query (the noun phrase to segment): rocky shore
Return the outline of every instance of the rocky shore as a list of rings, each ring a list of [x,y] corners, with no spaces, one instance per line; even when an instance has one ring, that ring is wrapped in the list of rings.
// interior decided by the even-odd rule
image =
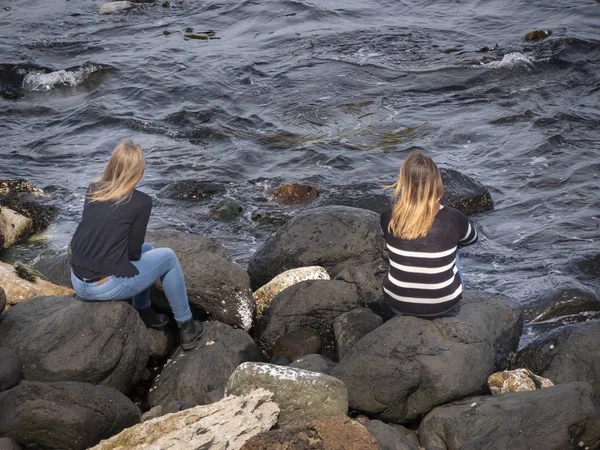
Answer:
[[[561,295],[558,301],[518,305],[499,293],[468,291],[454,315],[433,320],[404,316],[394,318],[382,300],[381,281],[388,264],[376,211],[386,200],[370,201],[371,210],[340,203],[305,208],[275,231],[253,256],[247,270],[235,263],[220,243],[192,234],[149,232],[146,239],[155,245],[173,248],[182,263],[194,316],[205,321],[206,333],[195,351],[182,352],[173,323],[162,331],[147,329],[134,309],[126,302],[83,302],[70,292],[67,254],[38,262],[35,270],[0,264],[0,448],[87,449],[201,449],[291,450],[311,448],[327,450],[590,449],[600,448],[600,383],[599,322],[592,319],[598,299]],[[1,232],[4,248],[36,231],[35,221],[15,205],[41,195],[21,180],[0,192]],[[482,213],[493,207],[489,192],[480,184],[455,171],[446,171],[447,201],[469,213]],[[520,347],[524,326],[564,318],[565,312],[587,320],[572,320]],[[159,285],[153,291],[154,308],[171,313]],[[32,221],[15,235],[13,224],[19,215]],[[305,187],[310,202],[318,195]],[[298,193],[286,187],[293,197],[298,202]]]

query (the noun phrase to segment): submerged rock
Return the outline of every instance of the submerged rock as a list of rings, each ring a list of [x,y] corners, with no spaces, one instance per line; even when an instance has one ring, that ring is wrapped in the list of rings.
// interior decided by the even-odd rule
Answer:
[[[585,383],[570,383],[536,391],[512,393],[496,396],[485,396],[468,398],[457,402],[435,408],[421,423],[418,432],[421,445],[429,450],[440,449],[454,450],[463,449],[533,449],[558,450],[577,448],[589,448],[600,440],[600,420],[597,413],[598,403],[589,384]]]
[[[114,14],[120,12],[130,9],[135,6],[133,2],[127,1],[117,1],[113,2],[106,3],[101,6],[99,10],[99,14],[102,15]]]
[[[525,320],[530,319],[532,323],[536,323],[553,319],[565,316],[578,314],[590,311],[600,311],[600,300],[594,293],[576,289],[564,289],[556,293],[546,300],[542,301],[540,306],[531,310],[525,314]]]
[[[441,168],[440,171],[445,194],[440,202],[444,205],[455,208],[468,215],[484,212],[493,209],[494,207],[490,192],[483,184],[455,170],[451,169]]]
[[[273,400],[277,403],[281,410],[279,415],[278,424],[281,428],[287,428],[306,425],[317,419],[346,413],[348,409],[347,392],[343,383],[337,379],[323,374],[293,368],[277,366],[272,364],[247,362],[240,365],[233,373],[228,381],[226,389],[226,395],[244,395],[259,387],[274,393]]]
[[[272,400],[273,394],[262,389],[258,389],[243,396],[231,396],[211,405],[196,407],[146,421],[122,432],[118,435],[95,446],[90,450],[115,450],[119,449],[138,450],[184,450],[188,449],[233,450],[238,449],[251,437],[268,430],[277,422],[279,408]]]
[[[301,281],[319,279],[329,280],[330,276],[324,268],[317,266],[303,267],[288,270],[278,275],[265,285],[253,293],[253,297],[256,303],[257,316],[261,316],[263,311],[269,305],[271,301],[278,293],[291,286]]]
[[[536,30],[526,34],[524,37],[524,40],[529,41],[547,37],[551,35],[553,31],[549,30]]]
[[[215,182],[209,181],[184,180],[169,184],[158,193],[158,197],[177,200],[203,200],[218,195],[224,194],[227,188],[223,185]]]
[[[319,191],[314,186],[299,184],[285,184],[276,189],[273,195],[273,200],[279,203],[287,205],[297,205],[309,202],[314,200],[319,196]]]
[[[510,392],[519,392],[530,391],[538,389],[550,387],[554,385],[551,380],[536,375],[527,369],[517,369],[515,370],[498,372],[491,375],[488,379],[488,385],[493,395],[498,395]]]
[[[216,213],[219,220],[225,221],[229,221],[234,219],[239,216],[243,209],[235,200],[231,199],[224,199],[217,205],[216,209]]]

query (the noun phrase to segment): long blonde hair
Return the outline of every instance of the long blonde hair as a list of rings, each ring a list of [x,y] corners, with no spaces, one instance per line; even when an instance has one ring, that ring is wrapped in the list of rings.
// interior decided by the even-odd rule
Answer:
[[[115,148],[106,166],[102,175],[91,183],[97,186],[88,196],[89,202],[98,202],[113,201],[117,203],[128,201],[130,199],[135,187],[141,179],[143,175],[145,167],[145,161],[143,151],[141,147],[130,140],[124,140]]]
[[[395,189],[392,196],[395,202],[392,211],[392,216],[388,228],[391,234],[402,239],[412,240],[426,236],[432,226],[437,213],[440,208],[440,200],[444,193],[440,172],[434,161],[419,151],[413,151],[406,158],[400,170],[398,179],[394,184],[387,187]]]

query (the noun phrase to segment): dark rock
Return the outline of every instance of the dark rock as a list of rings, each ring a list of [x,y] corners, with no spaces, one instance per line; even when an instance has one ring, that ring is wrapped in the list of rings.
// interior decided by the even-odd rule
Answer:
[[[85,383],[71,382],[30,382],[24,381],[14,388],[0,393],[0,431],[0,435],[13,439],[21,445],[55,449],[64,449],[83,450],[139,422],[140,412],[137,406],[121,393],[106,386],[96,386]]]
[[[175,347],[177,331],[170,327],[163,330],[148,328],[147,329],[150,347],[150,362],[157,363],[164,361]]]
[[[380,450],[377,440],[371,436],[363,425],[345,416],[342,415],[319,420],[306,427],[270,431],[261,433],[251,438],[242,446],[240,450],[304,450],[308,449],[321,450]]]
[[[169,184],[158,193],[158,198],[163,198],[179,200],[202,200],[216,195],[220,195],[226,193],[226,187],[222,184],[210,181],[184,180]]]
[[[23,374],[23,366],[21,361],[13,351],[7,348],[0,348],[0,392],[6,390],[10,389],[17,385],[21,379]]]
[[[600,278],[600,253],[596,255],[587,259],[582,260],[577,263],[577,265],[582,272],[586,275],[590,276],[592,278]]]
[[[334,334],[336,343],[337,354],[339,359],[346,355],[359,340],[372,331],[383,324],[383,319],[368,308],[358,308],[341,315],[336,318],[333,323]]]
[[[333,331],[333,320],[339,315],[363,305],[354,285],[336,280],[309,280],[292,285],[278,294],[271,302],[259,320],[255,332],[259,345],[267,355],[271,355],[274,344],[282,336],[293,331],[309,328],[316,331],[320,336],[323,354],[331,359],[336,359],[335,346]]]
[[[225,221],[229,221],[234,219],[239,216],[243,209],[235,200],[231,199],[224,199],[217,205],[216,209],[216,213],[219,220]]]
[[[41,259],[34,264],[33,268],[40,272],[49,282],[68,287],[72,287],[71,278],[70,258],[67,253],[64,253]]]
[[[350,188],[347,186],[332,186],[330,190],[322,196],[321,200],[318,202],[320,206],[335,205],[370,210],[379,214],[392,207],[391,195],[389,191],[385,191],[381,185],[374,183],[359,183]]]
[[[291,363],[288,367],[296,368],[319,373],[328,374],[333,367],[335,367],[335,363],[329,359],[319,354],[309,354]]]
[[[255,313],[255,303],[251,294],[249,278],[245,270],[237,264],[232,262],[230,256],[222,246],[215,241],[198,236],[184,233],[165,233],[155,232],[148,235],[147,240],[157,247],[167,247],[174,250],[180,262],[185,278],[189,302],[194,316],[203,320],[208,312],[210,318],[241,328],[247,331],[251,329]]]
[[[224,391],[227,381],[237,366],[246,361],[263,361],[264,357],[250,336],[242,330],[235,329],[225,324],[217,322],[208,322],[204,324],[205,334],[194,351],[181,352],[166,364],[162,372],[157,378],[149,393],[148,398],[150,406],[166,405],[173,401],[183,401],[193,404],[200,405],[212,403],[214,396],[213,391]]]
[[[525,321],[531,320],[535,323],[570,315],[574,315],[589,311],[600,311],[600,300],[595,294],[578,289],[565,289],[556,293],[548,300],[543,301],[544,306],[533,309],[524,314]]]
[[[493,209],[493,202],[489,190],[479,182],[455,170],[442,168],[440,169],[444,190],[444,195],[441,202],[444,205],[455,208],[468,215],[484,212]]]
[[[149,358],[149,344],[147,331],[136,310],[125,302],[84,302],[73,296],[60,297],[40,297],[15,305],[4,315],[0,329],[0,346],[11,348],[23,361],[25,379],[32,381],[79,381],[110,386],[126,393],[141,380]]]
[[[562,327],[534,341],[519,351],[514,366],[520,368],[527,368],[537,375],[548,378],[556,384],[578,381],[585,381],[590,383],[594,388],[596,395],[600,396],[600,328],[600,322],[591,322]]]
[[[164,415],[173,413],[181,411],[192,408],[196,405],[186,402],[174,401],[164,406],[159,405],[152,408],[141,416],[141,423]]]
[[[287,215],[278,211],[256,210],[251,215],[251,220],[261,226],[268,226],[279,227],[286,223],[291,218]]]
[[[13,440],[9,438],[0,438],[0,450],[21,450],[21,447]]]
[[[0,315],[4,310],[5,308],[7,303],[7,299],[6,294],[3,288],[1,286],[0,289]]]
[[[304,356],[309,354],[318,353],[321,349],[321,341],[318,333],[311,329],[299,329],[278,337],[274,345],[272,353],[273,357],[284,356],[288,357],[292,362]]]
[[[287,205],[299,205],[316,199],[320,193],[314,186],[299,184],[285,184],[276,189],[273,195],[273,200],[279,203]]]
[[[381,258],[384,247],[379,221],[379,216],[371,211],[338,206],[328,206],[309,210],[297,216],[280,228],[274,236],[270,237],[252,257],[249,264],[248,271],[253,285],[257,288],[267,283],[278,274],[293,268],[318,265],[324,267],[333,277],[337,274],[330,271],[342,262],[349,266],[367,263]]]
[[[553,32],[550,30],[537,30],[528,33],[525,35],[524,40],[528,41],[535,40],[546,37],[550,36]]]
[[[588,383],[571,383],[535,391],[510,393],[497,396],[486,396],[469,398],[448,405],[437,407],[425,417],[419,428],[420,444],[429,450],[485,449],[490,450],[512,449],[519,450],[533,449],[556,450],[583,448],[590,448],[600,440],[599,420],[597,411],[599,406]]]
[[[482,292],[467,292],[453,315],[432,320],[406,316],[393,318],[361,339],[330,373],[345,382],[349,392],[350,407],[389,422],[408,422],[417,420],[437,405],[487,391],[487,377],[494,372],[506,368],[511,353],[515,351],[521,334],[522,322],[519,311],[506,297]]]
[[[371,435],[376,438],[382,450],[418,450],[418,439],[415,439],[417,434],[409,435],[403,434],[395,428],[378,420],[372,420],[365,423],[365,426]]]

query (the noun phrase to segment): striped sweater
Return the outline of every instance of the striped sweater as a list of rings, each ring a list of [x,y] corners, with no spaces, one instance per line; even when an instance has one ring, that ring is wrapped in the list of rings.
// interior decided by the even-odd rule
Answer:
[[[392,211],[388,210],[381,215],[381,227],[387,245],[390,267],[383,284],[384,296],[390,307],[397,312],[415,315],[433,315],[442,313],[453,307],[462,297],[462,281],[456,265],[457,248],[476,243],[478,237],[477,232],[472,224],[463,213],[453,208],[443,206],[437,214],[431,229],[426,236],[411,240],[397,238],[388,231]]]

